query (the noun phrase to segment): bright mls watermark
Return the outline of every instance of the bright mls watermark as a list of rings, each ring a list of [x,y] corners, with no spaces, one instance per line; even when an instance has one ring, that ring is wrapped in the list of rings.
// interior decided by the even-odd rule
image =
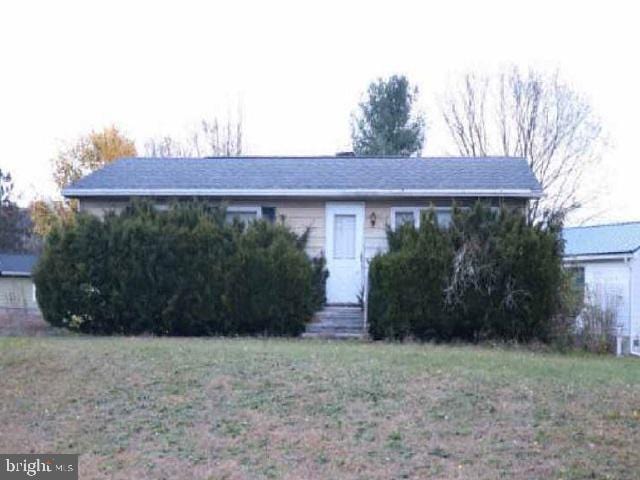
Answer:
[[[0,454],[0,480],[36,479],[59,480],[78,480],[78,454]]]

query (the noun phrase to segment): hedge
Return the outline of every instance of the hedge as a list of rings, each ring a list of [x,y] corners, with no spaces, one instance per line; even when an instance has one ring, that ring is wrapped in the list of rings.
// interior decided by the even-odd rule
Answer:
[[[467,341],[494,339],[525,342],[533,340],[549,341],[553,328],[553,317],[560,308],[564,281],[562,258],[561,221],[551,217],[534,225],[529,223],[521,211],[502,210],[497,212],[479,202],[472,210],[454,209],[452,224],[447,229],[439,227],[434,212],[424,213],[419,229],[406,225],[394,232],[388,231],[390,252],[375,257],[370,266],[370,282],[368,304],[370,334],[375,339],[400,339],[411,337],[423,340],[449,341],[457,339]]]
[[[298,237],[284,226],[258,221],[245,225],[237,221],[232,224],[225,222],[224,209],[203,203],[176,203],[167,211],[159,211],[146,201],[130,204],[121,214],[109,214],[103,219],[81,213],[73,225],[55,227],[49,236],[34,275],[38,302],[46,320],[53,325],[93,334],[215,335],[255,334],[278,335],[299,335],[314,312],[324,303],[324,286],[327,275],[323,258],[310,260],[303,250],[306,236]]]

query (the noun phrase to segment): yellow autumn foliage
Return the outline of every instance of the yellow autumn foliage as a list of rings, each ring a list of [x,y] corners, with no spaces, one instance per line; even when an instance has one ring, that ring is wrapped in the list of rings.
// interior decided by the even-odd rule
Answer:
[[[137,154],[134,141],[126,136],[115,126],[111,126],[99,131],[93,131],[78,138],[76,142],[61,150],[53,160],[53,173],[54,181],[61,190],[82,177],[120,158],[133,156]],[[54,225],[59,222],[65,223],[73,222],[77,208],[77,202],[66,200],[48,202],[41,200],[36,200],[31,204],[30,209],[35,231],[38,235],[45,236],[49,233]]]
[[[110,126],[99,132],[93,132],[79,138],[76,143],[61,151],[53,161],[54,173],[54,180],[61,190],[83,176],[104,166],[120,158],[133,156],[137,154],[134,141],[128,138],[114,126]]]

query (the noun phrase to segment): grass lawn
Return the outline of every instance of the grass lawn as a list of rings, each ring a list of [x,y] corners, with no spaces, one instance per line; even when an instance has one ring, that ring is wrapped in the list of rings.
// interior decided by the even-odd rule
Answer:
[[[35,338],[0,338],[0,451],[80,453],[80,478],[134,479],[279,478],[303,479],[336,478],[638,478],[640,467],[640,360],[605,357],[564,356],[482,348],[278,340],[103,338],[79,337]]]

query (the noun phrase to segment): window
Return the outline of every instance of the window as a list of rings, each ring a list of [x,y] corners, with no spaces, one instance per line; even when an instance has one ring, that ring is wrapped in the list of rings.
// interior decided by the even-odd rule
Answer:
[[[262,206],[261,209],[262,216],[260,217],[270,223],[275,223],[276,219],[276,208],[274,207]]]
[[[236,212],[227,212],[226,217],[228,222],[233,222],[233,220],[237,219],[242,222],[247,223],[256,220],[257,216],[256,212],[242,212],[238,211]]]
[[[261,218],[261,208],[256,206],[231,206],[227,208],[226,215],[226,222],[231,223],[236,219],[243,223],[247,224],[257,219]]]
[[[396,228],[408,223],[415,225],[416,223],[415,219],[415,215],[413,211],[396,211],[395,214],[395,224]]]
[[[392,229],[395,229],[407,223],[412,224],[417,228],[419,227],[422,213],[429,211],[432,207],[391,207],[391,213]],[[435,207],[434,209],[439,228],[447,228],[450,226],[452,219],[452,207]]]
[[[574,297],[575,305],[573,305],[569,314],[573,316],[578,316],[583,306],[585,297],[585,268],[582,266],[571,266],[566,268],[570,278],[570,289]]]
[[[439,228],[449,228],[451,224],[452,220],[452,209],[436,209],[436,217]]]
[[[567,268],[571,278],[571,289],[577,294],[584,295],[585,289],[585,271],[584,267],[577,266]]]
[[[334,217],[334,245],[333,258],[338,259],[351,259],[355,258],[356,242],[356,216],[348,214],[336,214]]]

